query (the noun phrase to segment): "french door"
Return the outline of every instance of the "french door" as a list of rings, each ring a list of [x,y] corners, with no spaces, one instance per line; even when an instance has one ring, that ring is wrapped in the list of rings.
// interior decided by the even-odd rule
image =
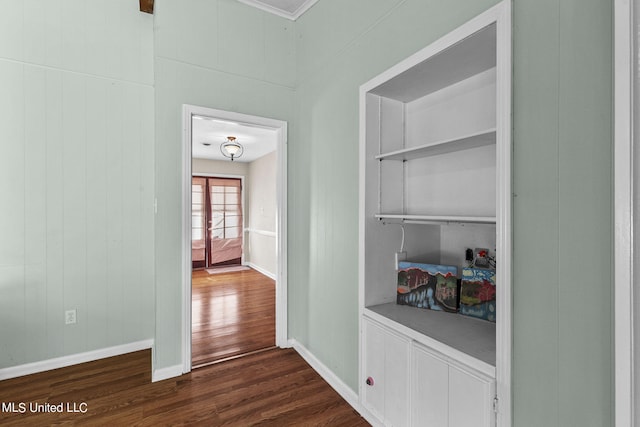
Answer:
[[[243,245],[242,181],[237,178],[225,178],[194,176],[192,180],[192,268],[207,268],[225,265],[236,265],[241,264]]]

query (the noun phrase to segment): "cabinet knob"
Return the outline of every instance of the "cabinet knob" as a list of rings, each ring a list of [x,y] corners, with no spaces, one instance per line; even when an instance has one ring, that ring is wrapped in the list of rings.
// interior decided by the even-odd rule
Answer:
[[[374,379],[372,377],[368,377],[366,380],[366,384],[370,386],[373,386],[374,384]]]

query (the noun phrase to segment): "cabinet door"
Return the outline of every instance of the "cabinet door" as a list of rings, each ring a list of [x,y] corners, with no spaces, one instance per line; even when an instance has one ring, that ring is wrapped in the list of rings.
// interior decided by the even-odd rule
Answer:
[[[363,329],[364,339],[362,360],[363,358],[363,373],[364,377],[362,380],[366,384],[363,389],[363,404],[370,412],[380,420],[384,420],[384,409],[385,405],[384,396],[384,390],[385,384],[384,377],[385,347],[384,330],[380,327],[364,318],[363,320]]]
[[[494,383],[492,379],[485,379],[456,367],[450,365],[449,370],[449,427],[491,427],[495,425],[493,409]]]
[[[362,381],[372,380],[363,388],[363,404],[369,411],[388,426],[404,427],[408,425],[409,391],[408,379],[409,367],[409,350],[410,340],[383,327],[365,318],[363,322],[364,344],[363,348],[364,352],[363,361],[364,365]]]
[[[404,337],[389,332],[385,337],[385,419],[388,426],[408,426],[409,412],[409,369],[410,363],[409,354],[410,340]]]
[[[413,346],[412,353],[411,394],[411,425],[417,427],[437,427],[448,426],[448,402],[449,396],[448,373],[449,368],[447,363],[419,346]]]

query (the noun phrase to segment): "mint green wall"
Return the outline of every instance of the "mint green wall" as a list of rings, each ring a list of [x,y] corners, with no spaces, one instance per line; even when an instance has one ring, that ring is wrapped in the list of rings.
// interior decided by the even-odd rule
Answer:
[[[231,0],[195,0],[187,2],[175,0],[157,0],[155,4],[156,152],[156,185],[158,204],[156,219],[156,335],[155,368],[159,369],[181,365],[181,208],[182,104],[188,104],[272,118],[293,122],[294,87],[296,83],[295,56],[295,23]]]
[[[494,4],[495,0],[447,2],[438,1],[366,0],[354,1],[322,0],[297,21],[299,36],[298,53],[299,85],[297,95],[296,145],[289,147],[290,174],[289,179],[290,200],[297,208],[290,210],[289,282],[306,285],[290,287],[289,295],[291,326],[290,333],[354,390],[358,389],[358,171],[359,86]]]
[[[496,0],[321,0],[294,24],[231,0],[157,0],[155,17],[138,12],[135,0],[0,0],[0,190],[5,208],[0,213],[0,337],[0,368],[156,337],[155,368],[180,365],[180,248],[181,106],[185,103],[270,117],[289,121],[289,333],[356,391],[358,358],[357,303],[358,89],[361,84],[494,4]],[[514,426],[604,426],[612,424],[611,223],[611,2],[604,0],[516,0],[514,4],[514,319]],[[63,326],[63,311],[78,308],[78,325]],[[153,191],[158,198],[158,215],[153,216]]]
[[[607,426],[612,425],[612,250],[612,119],[612,2],[601,0],[546,0],[536,2],[516,1],[514,11],[514,191],[517,196],[514,200],[514,411],[518,425],[578,426]]]
[[[0,368],[8,367],[153,338],[154,331],[153,228],[153,104],[152,17],[139,13],[137,3],[126,0],[99,1],[95,0],[0,0],[0,192],[2,199],[0,218]],[[77,324],[64,326],[64,310],[77,309]]]
[[[603,0],[514,1],[514,193],[514,334],[513,389],[515,426],[606,426],[612,424],[611,223],[611,118],[612,112],[611,95],[611,2]],[[290,174],[289,179],[290,202],[297,208],[290,210],[289,272],[290,290],[290,333],[353,389],[357,390],[358,345],[357,304],[358,86],[497,2],[475,1],[398,0],[356,1],[322,0],[297,21],[299,86],[297,91],[295,144],[289,147]]]

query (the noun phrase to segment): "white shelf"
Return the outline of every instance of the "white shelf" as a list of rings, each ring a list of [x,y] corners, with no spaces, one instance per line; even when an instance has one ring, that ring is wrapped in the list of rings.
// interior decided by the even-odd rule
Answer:
[[[439,215],[415,215],[393,214],[376,214],[374,218],[382,220],[388,219],[391,220],[399,220],[406,223],[453,223],[464,223],[487,224],[496,224],[496,217],[476,216],[461,216]]]
[[[401,305],[393,303],[388,303],[364,308],[364,315],[406,335],[456,361],[479,371],[491,377],[495,377],[496,353],[496,324],[490,322],[454,313],[449,313]]]
[[[438,141],[425,144],[418,146],[381,154],[374,157],[379,160],[401,160],[403,161],[432,156],[470,149],[495,144],[496,142],[496,128],[492,128],[480,132],[456,138]]]

